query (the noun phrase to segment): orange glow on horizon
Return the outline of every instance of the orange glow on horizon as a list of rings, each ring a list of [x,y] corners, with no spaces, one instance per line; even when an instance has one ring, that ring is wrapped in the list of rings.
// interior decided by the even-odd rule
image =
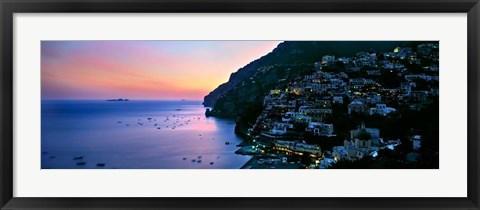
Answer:
[[[42,41],[41,70],[42,78],[42,99],[94,99],[117,98],[146,99],[192,99],[202,100],[204,96],[221,84],[227,82],[231,73],[236,71],[250,62],[270,52],[280,42],[260,41],[200,41],[196,42],[186,41]]]

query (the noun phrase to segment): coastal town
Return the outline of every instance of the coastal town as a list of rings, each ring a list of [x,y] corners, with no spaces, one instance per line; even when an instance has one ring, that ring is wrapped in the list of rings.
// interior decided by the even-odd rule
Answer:
[[[358,165],[368,163],[366,168],[386,167],[374,165],[379,162],[394,158],[393,165],[397,164],[415,167],[424,158],[438,157],[438,149],[431,148],[432,143],[438,145],[438,141],[430,128],[438,130],[438,121],[423,123],[422,119],[431,119],[428,114],[438,106],[439,84],[439,43],[424,43],[413,47],[397,47],[388,52],[358,52],[354,57],[337,57],[333,55],[326,55],[316,62],[309,73],[270,90],[263,99],[263,110],[247,131],[246,141],[239,146],[238,154],[253,155],[252,159],[242,168],[261,169],[281,169],[300,168],[321,169],[351,167],[351,163]]]
[[[42,41],[42,68],[41,123],[41,169],[439,169],[440,122],[439,83],[439,41],[370,40],[348,41],[323,40],[297,41],[266,40],[258,41],[237,40],[193,41],[111,41]],[[442,142],[456,142],[456,137],[442,136]],[[444,71],[455,72],[455,66],[446,66]]]

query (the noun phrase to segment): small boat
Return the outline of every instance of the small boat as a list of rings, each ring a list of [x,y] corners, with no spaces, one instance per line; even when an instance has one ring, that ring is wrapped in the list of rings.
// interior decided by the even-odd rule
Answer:
[[[81,166],[86,164],[86,162],[77,162],[76,164],[77,166]]]
[[[199,159],[200,159],[203,157],[201,156],[196,157]]]
[[[186,160],[188,158],[183,158],[183,160]]]
[[[196,162],[196,160],[194,159],[190,160],[193,162]]]
[[[105,167],[105,163],[97,163],[97,165],[95,166],[100,167]]]
[[[197,160],[197,163],[201,163],[202,161],[201,160]]]
[[[210,162],[210,165],[213,165],[214,163],[215,162]]]
[[[74,155],[73,160],[79,160],[83,159],[83,156],[75,156]]]

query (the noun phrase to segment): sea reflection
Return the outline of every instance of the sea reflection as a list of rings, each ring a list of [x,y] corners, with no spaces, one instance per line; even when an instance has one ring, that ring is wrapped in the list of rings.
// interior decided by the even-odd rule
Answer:
[[[42,101],[42,169],[52,168],[56,169],[65,168],[111,168],[134,169],[170,169],[183,168],[187,169],[208,168],[228,169],[233,168],[239,168],[251,157],[233,154],[242,140],[234,134],[234,121],[203,116],[205,111],[200,102],[144,101],[116,102],[94,101]]]

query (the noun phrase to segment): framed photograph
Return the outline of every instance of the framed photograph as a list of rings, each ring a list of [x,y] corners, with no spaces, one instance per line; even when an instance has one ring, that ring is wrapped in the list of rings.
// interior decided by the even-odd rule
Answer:
[[[5,1],[1,2],[1,84],[2,112],[0,182],[0,209],[118,209],[373,209],[479,209],[478,161],[479,157],[478,133],[479,7],[477,0],[457,1],[450,0],[416,1],[268,1],[133,1]]]

